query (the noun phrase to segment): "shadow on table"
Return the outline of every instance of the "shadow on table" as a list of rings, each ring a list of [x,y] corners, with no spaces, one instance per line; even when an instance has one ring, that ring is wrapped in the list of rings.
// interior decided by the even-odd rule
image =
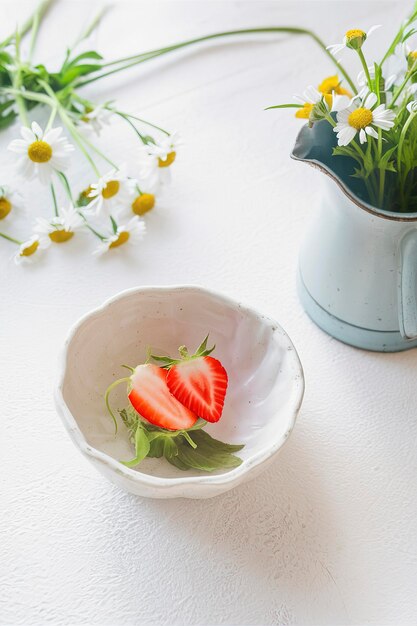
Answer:
[[[226,571],[225,584],[237,585],[241,583],[248,592],[262,589],[268,598],[277,594],[287,598],[313,598],[323,594],[334,597],[331,603],[338,606],[341,613],[346,615],[343,601],[337,584],[332,575],[328,555],[337,553],[338,528],[330,507],[329,498],[319,481],[314,467],[308,456],[308,447],[302,443],[305,436],[297,430],[272,466],[259,477],[227,493],[209,500],[153,500],[148,502],[157,517],[164,520],[164,533],[168,528],[175,542],[179,536],[197,551],[199,560],[204,554],[207,561],[201,564],[209,573],[216,563]],[[141,507],[141,501],[132,496],[132,507]],[[272,614],[265,623],[274,623]]]

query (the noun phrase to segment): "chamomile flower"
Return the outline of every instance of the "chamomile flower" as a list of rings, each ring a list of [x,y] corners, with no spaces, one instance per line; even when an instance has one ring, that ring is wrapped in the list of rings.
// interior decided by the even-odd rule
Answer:
[[[146,231],[146,226],[143,220],[136,216],[128,221],[125,225],[118,226],[115,233],[103,240],[93,254],[97,255],[101,255],[108,251],[122,246],[126,244],[134,244],[142,239]]]
[[[41,251],[46,249],[50,245],[50,241],[47,237],[36,234],[30,238],[26,241],[21,244],[17,252],[14,256],[14,260],[16,264],[31,263],[38,258],[39,258]]]
[[[78,127],[87,134],[95,133],[98,137],[99,136],[103,128],[110,123],[110,119],[113,113],[107,109],[106,109],[104,105],[99,105],[92,109],[86,108],[85,110],[77,122]]]
[[[374,31],[380,27],[380,25],[374,25],[366,32],[360,29],[351,29],[346,32],[344,37],[342,43],[334,44],[327,46],[327,50],[328,50],[335,56],[337,55],[345,49],[350,48],[355,50],[359,50],[362,46],[365,41]]]
[[[293,97],[295,101],[303,106],[297,110],[295,117],[303,119],[309,119],[314,109],[320,102],[324,102],[325,108],[324,110],[330,112],[338,111],[348,106],[350,100],[347,95],[339,95],[335,92],[329,93],[325,93],[321,92],[312,86],[310,86],[303,92],[302,96],[294,95]]]
[[[59,212],[59,216],[55,216],[50,221],[42,217],[37,219],[35,228],[35,232],[49,237],[50,240],[55,243],[62,243],[68,241],[73,237],[75,232],[78,231],[84,227],[84,221],[80,215],[74,207],[71,204],[67,209],[61,208]]]
[[[0,220],[6,218],[12,211],[19,207],[20,202],[21,198],[20,194],[12,189],[6,185],[0,185]]]
[[[157,157],[158,161],[158,166],[161,168],[169,167],[175,160],[178,147],[181,143],[176,132],[166,136],[154,143],[150,143],[146,146],[148,154]]]
[[[417,113],[417,101],[415,100],[410,102],[407,105],[407,109],[409,112],[414,114]]]
[[[348,90],[343,87],[339,78],[336,74],[331,76],[327,77],[322,81],[318,87],[318,91],[322,94],[327,95],[331,95],[333,94],[346,96],[350,98],[352,97],[352,93]]]
[[[170,167],[175,161],[178,147],[181,143],[178,138],[177,132],[172,134],[152,143],[149,143],[143,146],[140,152],[139,159],[139,173],[140,177],[152,180],[156,186],[164,182],[169,182],[171,174]]]
[[[154,193],[144,192],[140,192],[134,197],[131,203],[131,211],[135,214],[139,216],[143,216],[144,215],[154,208],[156,200]]]
[[[357,104],[359,98],[354,98],[349,106],[345,109],[337,113],[337,123],[333,130],[337,133],[338,143],[339,146],[347,146],[354,138],[358,132],[360,144],[366,143],[368,135],[377,138],[378,134],[374,127],[384,130],[388,130],[394,126],[395,113],[382,104],[374,108],[377,102],[377,96],[373,93],[369,93],[363,101],[359,100],[359,107]]]
[[[75,148],[62,135],[62,127],[53,128],[45,133],[37,123],[33,121],[31,128],[21,127],[21,133],[22,139],[15,139],[9,144],[8,149],[18,155],[17,168],[21,176],[29,180],[38,177],[41,183],[48,184],[54,171],[62,171],[67,167],[70,154]]]
[[[130,191],[128,179],[126,172],[125,167],[121,166],[118,170],[114,169],[98,179],[96,183],[91,184],[86,194],[90,201],[85,210],[93,210],[96,215],[106,212],[109,213],[129,203],[130,195]]]

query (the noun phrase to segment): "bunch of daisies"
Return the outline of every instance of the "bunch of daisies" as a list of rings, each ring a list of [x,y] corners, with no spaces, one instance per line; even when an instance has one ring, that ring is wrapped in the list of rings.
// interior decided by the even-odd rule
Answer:
[[[323,120],[333,127],[337,144],[333,149],[333,156],[344,155],[352,160],[353,176],[361,180],[371,203],[376,207],[397,212],[417,212],[417,128],[417,50],[411,44],[417,31],[413,28],[417,18],[417,8],[402,25],[381,61],[371,63],[366,59],[364,51],[366,41],[380,26],[374,26],[367,31],[357,29],[347,30],[342,42],[328,46],[327,50],[334,58],[342,77],[335,75],[327,77],[317,87],[311,86],[300,96],[294,96],[295,103],[279,105],[267,108],[296,108],[295,117],[307,120],[310,126]],[[340,62],[340,55],[347,50],[357,54],[360,70],[355,84]]]
[[[0,220],[6,225],[1,229],[0,237],[15,247],[14,258],[17,264],[34,261],[50,245],[68,242],[81,232],[88,233],[98,241],[94,254],[101,254],[141,240],[146,230],[145,215],[154,208],[159,190],[169,179],[170,169],[176,158],[178,142],[175,134],[119,109],[110,103],[100,104],[80,96],[79,90],[83,85],[128,66],[125,60],[105,64],[97,51],[87,51],[76,55],[75,49],[95,28],[101,16],[97,17],[72,48],[67,50],[60,72],[49,73],[43,65],[33,66],[31,59],[41,20],[51,0],[45,0],[25,26],[0,44],[0,129],[10,126],[20,118],[20,137],[11,141],[7,148],[15,159],[17,177],[29,182],[36,179],[49,190],[50,216],[37,217],[24,240],[15,236],[13,229],[13,219],[22,204],[22,196],[9,184],[0,184]],[[114,163],[110,156],[96,146],[95,137],[117,117],[127,123],[139,145],[133,176],[129,175],[127,165]],[[90,175],[87,188],[81,189],[71,182],[68,170],[76,152],[86,161]],[[47,121],[43,129],[36,121],[30,121],[30,114],[35,107],[47,110]],[[31,34],[30,50],[25,59],[21,52],[21,40],[30,30]],[[66,200],[63,204],[57,199],[64,196]],[[112,69],[104,70],[108,64]]]

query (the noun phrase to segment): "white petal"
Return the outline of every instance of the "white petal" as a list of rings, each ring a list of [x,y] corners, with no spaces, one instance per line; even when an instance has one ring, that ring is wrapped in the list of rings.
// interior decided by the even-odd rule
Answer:
[[[38,164],[38,168],[37,173],[39,181],[43,184],[49,184],[50,182],[53,170],[49,163],[46,163],[42,164]]]
[[[56,128],[50,129],[45,135],[43,139],[48,143],[51,144],[59,138],[62,132],[62,127],[58,127]]]
[[[27,142],[21,139],[14,139],[16,140],[12,140],[8,146],[8,150],[9,150],[16,153],[21,154],[27,153],[28,147],[28,146]]]
[[[366,143],[367,141],[366,133],[365,133],[364,129],[361,129],[359,132],[359,139],[361,144]]]
[[[348,96],[344,95],[340,95],[333,93],[332,104],[331,112],[336,112],[336,110],[340,114],[342,119],[344,119],[345,110],[349,104],[350,100]],[[346,112],[346,119],[350,115]]]
[[[26,127],[21,127],[20,131],[21,135],[26,142],[31,143],[36,139],[31,129]]]
[[[36,135],[38,139],[42,139],[43,133],[42,129],[41,128],[37,122],[32,122],[31,128],[33,133]]]
[[[375,30],[379,29],[382,25],[374,25],[366,32],[368,38]]]
[[[354,138],[356,134],[356,130],[352,127],[348,126],[339,133],[338,138],[338,143],[340,146],[344,146],[349,144]]]
[[[376,103],[378,99],[376,94],[372,92],[370,92],[367,96],[363,104],[364,108],[372,109],[372,108]]]
[[[381,104],[375,108],[372,113],[373,117],[374,118],[378,117],[384,110],[385,112],[385,105],[383,104]]]
[[[370,136],[375,137],[373,138],[378,138],[378,134],[371,126],[367,126],[365,129],[365,132]]]

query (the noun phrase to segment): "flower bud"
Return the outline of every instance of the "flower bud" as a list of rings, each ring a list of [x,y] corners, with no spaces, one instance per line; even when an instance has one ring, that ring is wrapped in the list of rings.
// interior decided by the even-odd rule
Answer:
[[[351,29],[346,32],[345,37],[345,46],[354,50],[360,50],[367,37],[365,32],[359,29]]]

